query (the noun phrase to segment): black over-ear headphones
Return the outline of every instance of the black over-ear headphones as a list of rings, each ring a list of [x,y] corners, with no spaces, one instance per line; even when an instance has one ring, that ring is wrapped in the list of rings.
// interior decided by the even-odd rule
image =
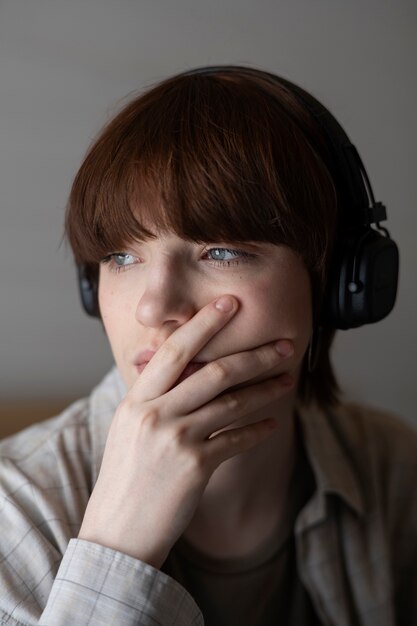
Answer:
[[[399,260],[398,248],[386,229],[379,224],[387,218],[385,206],[380,202],[376,202],[366,170],[355,146],[351,143],[344,130],[328,110],[307,92],[287,80],[268,72],[241,66],[210,66],[183,72],[183,76],[191,75],[228,74],[236,73],[254,75],[268,82],[285,86],[313,116],[323,131],[332,161],[332,175],[337,195],[349,209],[339,215],[339,236],[319,320],[320,325],[337,329],[348,329],[379,321],[389,314],[395,303],[398,282]],[[79,286],[84,310],[91,316],[100,317],[97,296],[98,279],[89,275],[87,266],[80,264],[78,268]],[[371,227],[376,223],[377,229]]]
[[[98,300],[98,268],[93,271],[91,266],[80,262],[77,266],[77,272],[78,282],[82,305],[84,310],[89,316],[101,318]]]

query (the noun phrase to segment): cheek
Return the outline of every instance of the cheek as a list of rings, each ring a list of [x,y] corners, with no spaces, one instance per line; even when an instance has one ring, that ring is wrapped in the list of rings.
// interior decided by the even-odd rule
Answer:
[[[240,308],[236,315],[226,327],[224,331],[224,337],[219,336],[219,345],[223,342],[228,343],[233,347],[237,345],[244,349],[248,349],[282,338],[290,339],[294,342],[295,352],[299,359],[303,356],[308,344],[312,329],[312,307],[310,282],[308,276],[304,271],[288,279],[284,278],[274,282],[270,277],[259,277],[253,285],[235,294],[240,302]]]
[[[105,278],[101,278],[99,283],[98,296],[100,310],[101,314],[102,322],[109,340],[114,350],[117,351],[118,339],[122,338],[128,329],[128,324],[126,324],[128,317],[126,314],[131,306],[128,298],[123,297],[123,293],[114,289],[111,284],[111,281],[107,281]]]
[[[300,275],[291,277],[284,279],[275,285],[269,281],[265,281],[257,294],[257,298],[269,315],[269,319],[275,323],[276,327],[292,338],[306,333],[310,334],[312,323],[312,306],[310,282],[307,276],[300,272]]]

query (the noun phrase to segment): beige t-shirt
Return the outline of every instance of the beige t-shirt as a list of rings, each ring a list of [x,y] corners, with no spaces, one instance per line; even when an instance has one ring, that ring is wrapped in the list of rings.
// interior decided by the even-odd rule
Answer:
[[[294,528],[296,517],[314,491],[314,477],[306,456],[299,432],[298,420],[296,420],[298,428],[298,456],[289,491],[290,496],[284,517],[275,531],[255,552],[245,557],[221,559],[212,557],[198,550],[182,537],[171,551],[162,569],[189,591],[202,611],[206,626],[275,626],[279,623],[288,626],[315,626],[321,623],[317,618],[310,599],[297,573]]]

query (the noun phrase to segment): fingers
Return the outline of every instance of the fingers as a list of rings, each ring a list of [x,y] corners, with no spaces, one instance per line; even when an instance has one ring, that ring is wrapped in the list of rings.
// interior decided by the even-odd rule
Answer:
[[[211,438],[206,444],[206,458],[209,459],[209,463],[216,467],[228,458],[231,458],[256,446],[269,437],[278,426],[277,422],[272,417],[259,422],[238,428],[225,431]]]
[[[243,388],[217,398],[191,415],[184,418],[183,425],[187,432],[187,436],[191,439],[197,441],[205,440],[217,431],[229,426],[241,418],[270,404],[285,395],[294,386],[294,379],[286,373]]]
[[[204,307],[192,318],[175,331],[160,347],[146,367],[137,381],[132,388],[132,393],[138,400],[143,401],[154,399],[166,393],[174,384],[186,366],[193,358],[208,342],[216,333],[220,331],[233,316],[239,306],[237,300],[231,296],[223,296],[217,300]],[[228,304],[225,309],[220,307]]]
[[[208,364],[172,389],[168,394],[170,410],[173,415],[186,415],[205,405],[227,389],[243,382],[253,379],[277,366],[290,355],[291,351],[287,353],[287,357],[283,357],[278,350],[276,343],[262,346],[258,348],[221,358]],[[237,400],[238,394],[231,396]]]

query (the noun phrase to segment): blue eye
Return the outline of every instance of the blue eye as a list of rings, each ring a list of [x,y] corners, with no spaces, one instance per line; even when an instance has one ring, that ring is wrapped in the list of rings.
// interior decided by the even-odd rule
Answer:
[[[116,253],[112,255],[111,256],[111,257],[116,265],[120,267],[124,267],[133,263],[134,263],[135,259],[132,255],[123,253]]]
[[[224,248],[218,247],[220,248],[211,248],[206,251],[206,254],[211,255],[213,260],[216,265],[225,266],[236,265],[240,263],[240,262],[244,262],[253,257],[254,255],[241,250],[230,249]],[[227,259],[226,255],[230,255]]]
[[[108,255],[101,260],[101,264],[108,264],[111,271],[119,272],[134,264],[137,258],[132,255],[124,253],[114,253]]]
[[[233,258],[237,256],[239,256],[239,251],[227,249],[225,248],[213,248],[209,250],[208,249],[208,254],[212,254],[213,256],[213,260],[219,260],[223,261],[228,259],[225,258],[225,253],[231,254]]]

